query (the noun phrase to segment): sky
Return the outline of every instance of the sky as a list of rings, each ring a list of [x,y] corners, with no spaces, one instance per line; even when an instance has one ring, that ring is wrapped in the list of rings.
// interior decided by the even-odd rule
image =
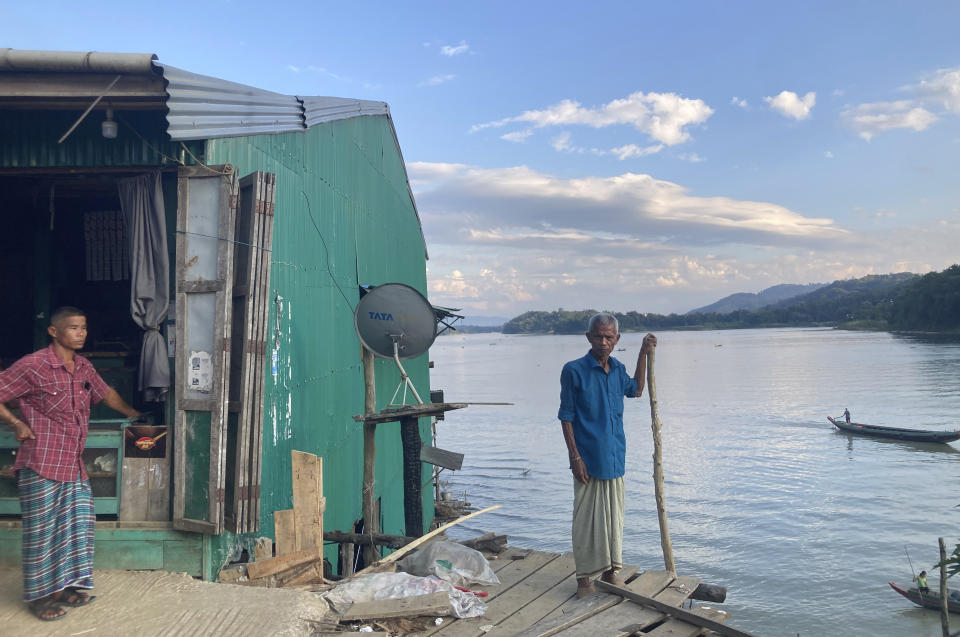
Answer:
[[[0,47],[156,53],[162,63],[287,94],[340,96],[387,101],[390,106],[427,242],[429,299],[472,316],[514,316],[528,310],[583,309],[669,313],[687,311],[736,292],[757,292],[780,283],[826,282],[872,274],[937,271],[960,261],[960,3],[950,1],[702,2],[369,2],[361,3],[208,1],[204,2],[0,2]]]

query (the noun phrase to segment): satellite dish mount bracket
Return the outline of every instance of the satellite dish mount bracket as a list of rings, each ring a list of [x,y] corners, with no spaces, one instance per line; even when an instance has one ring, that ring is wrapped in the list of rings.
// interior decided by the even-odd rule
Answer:
[[[401,380],[396,389],[390,401],[393,405],[402,386],[403,392],[400,405],[406,405],[407,388],[409,388],[418,404],[424,404],[416,389],[405,370],[399,358],[400,342],[403,338],[403,334],[390,334],[390,337],[393,342],[393,358],[401,374]]]

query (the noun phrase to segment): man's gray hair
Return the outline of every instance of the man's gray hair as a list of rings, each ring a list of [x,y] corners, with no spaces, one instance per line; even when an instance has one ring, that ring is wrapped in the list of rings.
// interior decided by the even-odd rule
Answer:
[[[616,333],[619,334],[619,323],[617,318],[613,315],[609,313],[605,313],[601,312],[594,315],[588,320],[587,331],[589,333],[594,333],[594,327],[612,325]]]

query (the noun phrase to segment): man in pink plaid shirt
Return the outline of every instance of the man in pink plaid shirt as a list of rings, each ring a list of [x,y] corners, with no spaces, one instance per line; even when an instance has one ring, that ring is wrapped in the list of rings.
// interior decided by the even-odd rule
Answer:
[[[23,530],[23,561],[24,599],[38,619],[49,621],[62,618],[66,613],[60,606],[83,606],[96,599],[82,590],[94,588],[92,579],[94,514],[91,488],[82,456],[88,429],[91,404],[103,401],[106,405],[130,418],[140,418],[140,413],[124,401],[115,390],[106,384],[89,361],[76,353],[84,344],[87,334],[86,317],[80,309],[64,306],[53,313],[48,331],[52,339],[50,346],[22,358],[0,374],[0,420],[12,426],[20,446],[14,466],[17,475]],[[3,403],[17,399],[24,420],[16,417]]]

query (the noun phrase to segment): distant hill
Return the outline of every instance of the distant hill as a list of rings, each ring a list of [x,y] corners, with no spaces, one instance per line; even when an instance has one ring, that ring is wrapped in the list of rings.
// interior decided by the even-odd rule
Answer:
[[[718,313],[722,314],[740,310],[754,310],[812,292],[827,285],[823,283],[813,283],[804,285],[790,284],[780,284],[763,290],[759,293],[736,293],[723,298],[709,305],[691,310],[686,314],[705,313]]]
[[[923,276],[907,273],[867,276],[818,286],[812,291],[782,300],[758,309],[741,309],[730,312],[704,312],[665,315],[635,312],[614,312],[620,322],[621,332],[673,329],[726,329],[797,326],[835,326],[855,329],[960,332],[960,265],[954,265],[939,273],[934,272]],[[547,333],[570,334],[583,333],[588,318],[596,311],[591,309],[569,311],[560,309],[552,312],[540,311],[526,312],[505,322],[502,333]]]

